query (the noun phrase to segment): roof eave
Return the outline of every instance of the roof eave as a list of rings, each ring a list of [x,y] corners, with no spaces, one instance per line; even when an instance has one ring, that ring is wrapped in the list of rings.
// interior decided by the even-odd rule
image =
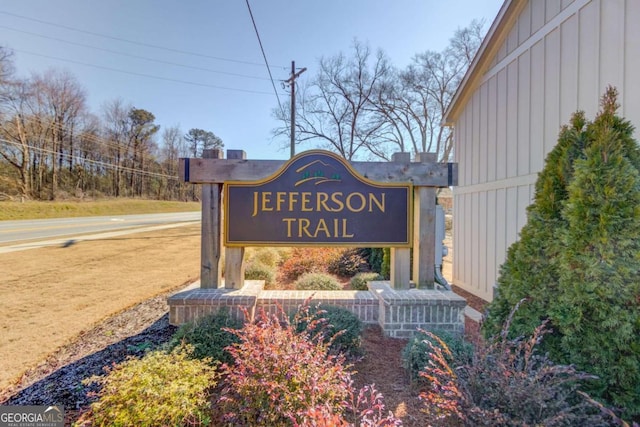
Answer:
[[[497,53],[499,48],[506,39],[522,10],[526,5],[529,0],[505,0],[501,8],[493,22],[471,64],[452,99],[444,115],[443,125],[448,126],[453,126],[464,106],[477,87],[488,66]]]

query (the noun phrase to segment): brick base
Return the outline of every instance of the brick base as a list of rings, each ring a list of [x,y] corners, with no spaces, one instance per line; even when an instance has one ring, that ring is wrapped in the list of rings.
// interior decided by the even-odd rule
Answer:
[[[288,290],[263,290],[263,281],[247,281],[241,290],[221,289],[194,289],[181,292],[168,298],[170,324],[179,325],[216,312],[223,307],[228,307],[233,316],[240,319],[246,319],[245,312],[250,318],[254,317],[256,308],[262,308],[268,312],[274,313],[279,305],[288,313],[295,311],[307,299],[312,298],[313,304],[322,303],[346,308],[355,314],[364,324],[378,324],[387,336],[399,338],[410,338],[417,329],[434,330],[445,330],[460,334],[464,334],[464,311],[466,304],[465,299],[450,291],[413,289],[407,290],[394,290],[387,281],[369,282],[369,291],[310,291]]]

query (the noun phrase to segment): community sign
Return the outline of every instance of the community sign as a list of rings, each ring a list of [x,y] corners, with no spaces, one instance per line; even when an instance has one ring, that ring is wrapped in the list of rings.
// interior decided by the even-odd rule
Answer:
[[[409,247],[411,243],[411,216],[412,188],[410,183],[388,184],[370,181],[356,172],[346,160],[328,151],[315,150],[302,153],[292,158],[274,175],[264,180],[252,182],[224,182],[224,242],[226,246],[328,246]]]

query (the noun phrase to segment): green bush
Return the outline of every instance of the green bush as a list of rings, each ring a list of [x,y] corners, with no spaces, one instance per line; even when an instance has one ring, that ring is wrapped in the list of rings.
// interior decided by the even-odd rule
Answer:
[[[412,381],[422,382],[423,377],[420,374],[430,362],[432,347],[435,346],[442,348],[441,342],[445,344],[448,350],[446,353],[446,361],[454,368],[470,363],[473,356],[473,345],[464,340],[464,338],[460,336],[447,331],[434,331],[429,333],[422,331],[418,331],[409,341],[404,348],[402,354],[403,366],[408,372]]]
[[[390,261],[391,257],[390,252],[390,248],[383,248],[383,256],[381,265],[380,274],[382,276],[386,279],[388,280],[390,277]]]
[[[321,273],[305,273],[295,281],[295,288],[298,290],[341,290],[342,287],[335,277]]]
[[[359,251],[361,255],[365,260],[369,266],[369,270],[375,272],[380,273],[383,260],[383,248],[364,248]]]
[[[484,325],[485,337],[496,334],[512,306],[525,297],[528,301],[514,316],[510,336],[530,336],[541,321],[548,320],[553,332],[545,337],[541,347],[555,362],[574,365],[579,369],[597,375],[600,379],[589,384],[588,393],[606,403],[623,409],[623,415],[640,421],[640,281],[638,277],[640,264],[640,149],[633,137],[633,125],[617,116],[616,90],[609,87],[602,100],[600,112],[593,122],[587,123],[582,113],[575,113],[571,126],[563,128],[557,145],[549,155],[536,183],[534,202],[528,209],[528,221],[520,233],[520,240],[511,246],[500,272],[498,294],[490,305],[487,320]]]
[[[330,262],[327,269],[329,273],[343,277],[351,277],[366,268],[367,264],[365,260],[360,253],[359,249],[347,249],[341,253],[339,257],[337,257]]]
[[[303,332],[319,334],[323,334],[322,340],[329,345],[329,351],[334,354],[341,353],[351,357],[356,357],[362,355],[362,336],[363,326],[362,322],[354,313],[343,307],[321,304],[310,308],[309,313],[314,320],[325,319],[314,328],[310,328],[307,323],[306,319],[301,321],[295,325],[298,332]]]
[[[382,280],[384,279],[380,274],[373,272],[362,272],[357,274],[351,279],[349,283],[351,289],[356,290],[368,290],[367,283],[371,281]]]
[[[563,213],[568,226],[558,232],[564,250],[559,258],[561,293],[551,308],[551,318],[561,334],[560,351],[563,363],[570,363],[601,378],[585,390],[593,396],[623,409],[623,416],[640,420],[640,173],[632,160],[638,149],[637,144],[617,126],[614,114],[616,109],[615,98],[605,97],[602,111],[590,128],[592,141],[586,149],[584,157],[575,161],[573,179],[568,186],[568,200]],[[626,149],[629,138],[633,143],[633,152]]]
[[[245,271],[245,279],[250,280],[264,280],[266,286],[274,284],[276,280],[277,271],[275,267],[270,266],[257,261],[252,261],[246,266]]]
[[[382,266],[382,259],[384,255],[384,252],[382,248],[372,248],[368,249],[366,254],[363,254],[369,264],[369,268],[377,273],[380,273]]]
[[[231,317],[227,308],[222,308],[216,313],[182,325],[176,332],[169,343],[169,348],[174,349],[184,343],[193,346],[192,356],[199,359],[208,359],[214,362],[232,362],[230,354],[224,349],[234,343],[238,342],[237,336],[224,328],[239,329],[243,326],[243,322],[235,319]]]
[[[520,308],[513,318],[510,334],[513,337],[521,335],[530,335],[544,319],[548,318],[551,304],[557,299],[560,291],[558,287],[559,275],[557,262],[562,249],[557,234],[558,230],[567,226],[562,216],[562,210],[567,198],[567,184],[573,177],[573,163],[581,154],[587,141],[586,134],[586,121],[583,113],[579,112],[572,116],[570,126],[563,126],[557,144],[547,157],[544,168],[539,175],[535,188],[534,202],[527,208],[528,221],[520,231],[520,237],[508,250],[506,259],[500,269],[498,280],[498,293],[488,307],[488,315],[482,327],[486,338],[499,333],[513,307],[523,298],[528,298],[528,303]],[[545,340],[556,339],[556,336],[547,336]]]
[[[97,382],[102,386],[99,396],[99,400],[91,405],[91,417],[92,425],[101,426],[157,426],[208,425],[211,420],[208,391],[216,383],[216,370],[205,361],[192,359],[188,349],[181,347],[170,353],[159,351],[150,352],[143,359],[130,359],[110,369],[105,377],[93,377],[87,382]]]

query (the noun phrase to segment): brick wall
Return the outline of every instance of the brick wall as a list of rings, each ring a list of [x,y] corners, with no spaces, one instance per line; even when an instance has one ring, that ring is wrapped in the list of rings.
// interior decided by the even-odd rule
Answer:
[[[446,330],[460,334],[464,334],[464,309],[466,305],[465,299],[450,291],[413,289],[407,290],[396,290],[391,288],[387,281],[370,282],[368,291],[309,291],[287,290],[263,290],[263,282],[247,280],[241,290],[195,288],[173,295],[168,300],[171,324],[179,325],[216,312],[226,306],[233,316],[240,319],[253,318],[257,308],[262,308],[269,312],[275,312],[279,306],[289,313],[293,312],[309,298],[312,304],[321,303],[343,307],[354,313],[364,324],[378,324],[387,336],[405,338],[412,336],[417,329],[434,330]]]

